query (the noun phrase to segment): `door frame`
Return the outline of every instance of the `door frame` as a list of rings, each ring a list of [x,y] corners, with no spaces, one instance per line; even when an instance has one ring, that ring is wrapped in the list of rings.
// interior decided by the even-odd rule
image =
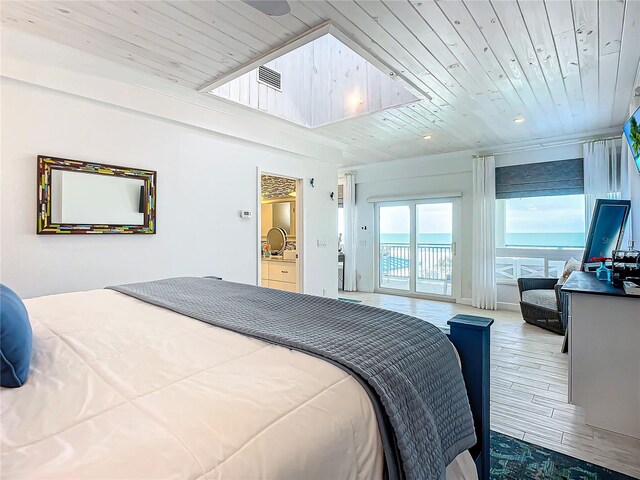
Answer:
[[[459,195],[431,197],[427,195],[423,197],[414,197],[410,199],[385,200],[374,203],[374,292],[379,293],[434,300],[454,303],[458,303],[461,297],[461,256],[459,247],[461,228],[461,199]],[[416,238],[416,205],[430,203],[452,203],[452,279],[450,296],[425,293],[416,291],[416,248],[412,248],[417,245]],[[410,214],[410,267],[409,290],[404,290],[380,287],[380,238],[379,211],[381,206],[409,206]]]
[[[297,262],[296,263],[296,287],[298,293],[304,293],[304,218],[303,214],[304,204],[304,182],[302,178],[287,175],[270,171],[263,171],[258,165],[257,169],[256,186],[256,212],[254,224],[256,228],[256,250],[258,257],[257,261],[255,285],[260,287],[261,283],[262,238],[261,231],[261,175],[267,175],[285,178],[295,180],[296,184],[295,209],[296,243]]]

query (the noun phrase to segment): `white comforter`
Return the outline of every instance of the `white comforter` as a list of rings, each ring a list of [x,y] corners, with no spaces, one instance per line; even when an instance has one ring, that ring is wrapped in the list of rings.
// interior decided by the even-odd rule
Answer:
[[[217,328],[107,289],[37,298],[26,301],[34,332],[34,350],[30,376],[24,387],[0,391],[1,455],[1,478],[121,479],[148,478],[206,479],[270,478],[275,479],[382,479],[383,454],[374,411],[367,396],[357,381],[340,369],[320,359]],[[474,478],[475,473],[469,454],[460,456],[448,469],[449,477]]]

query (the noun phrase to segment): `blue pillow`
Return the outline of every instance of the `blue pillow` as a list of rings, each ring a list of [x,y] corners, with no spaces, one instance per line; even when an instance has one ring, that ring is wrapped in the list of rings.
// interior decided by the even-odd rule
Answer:
[[[4,387],[21,387],[27,379],[30,365],[32,348],[32,331],[26,308],[18,295],[6,286],[0,284],[0,356],[1,372],[0,385]]]

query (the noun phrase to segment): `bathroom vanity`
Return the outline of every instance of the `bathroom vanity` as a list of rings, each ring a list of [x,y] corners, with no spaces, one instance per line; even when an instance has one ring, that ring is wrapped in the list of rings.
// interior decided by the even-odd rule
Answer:
[[[297,259],[285,259],[281,256],[272,256],[268,258],[262,258],[261,263],[261,286],[293,292],[297,292]]]

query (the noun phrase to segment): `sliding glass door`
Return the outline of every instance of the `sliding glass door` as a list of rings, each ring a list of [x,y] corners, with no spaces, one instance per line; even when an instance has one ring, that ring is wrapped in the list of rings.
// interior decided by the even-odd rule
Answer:
[[[384,202],[376,204],[377,220],[377,290],[412,295],[455,298],[457,274],[456,241],[457,221],[459,198],[439,198],[413,201],[393,202]]]
[[[416,205],[416,250],[417,254],[416,265],[416,292],[437,295],[452,296],[452,272],[454,247],[453,238],[453,204],[450,200],[445,202],[420,203]]]
[[[411,277],[413,258],[411,251],[411,210],[409,205],[384,204],[379,206],[378,210],[379,240],[379,284],[380,288],[410,291],[412,287]]]

